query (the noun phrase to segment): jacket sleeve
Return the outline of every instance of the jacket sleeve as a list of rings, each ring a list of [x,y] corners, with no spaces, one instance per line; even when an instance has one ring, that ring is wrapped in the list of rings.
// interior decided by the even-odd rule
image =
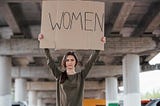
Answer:
[[[62,72],[60,71],[58,67],[55,63],[54,59],[52,58],[50,54],[49,49],[45,49],[45,54],[47,59],[47,63],[51,70],[51,73],[57,78],[59,78]]]
[[[84,67],[84,69],[82,71],[82,77],[85,78],[86,78],[86,77],[88,74],[91,68],[95,62],[99,54],[100,50],[95,50],[94,53],[92,53]]]

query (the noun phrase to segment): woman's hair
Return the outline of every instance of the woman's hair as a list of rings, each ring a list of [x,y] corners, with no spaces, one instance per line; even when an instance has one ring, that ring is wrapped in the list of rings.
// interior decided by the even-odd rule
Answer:
[[[78,59],[76,55],[73,51],[68,51],[70,52],[67,52],[64,56],[62,60],[62,63],[61,63],[63,67],[66,67],[66,64],[67,56],[72,55],[75,59],[76,62],[75,65],[76,66],[78,62]]]
[[[66,79],[68,79],[67,72],[65,70],[64,73],[63,71],[60,79],[60,82],[61,84],[65,82]]]

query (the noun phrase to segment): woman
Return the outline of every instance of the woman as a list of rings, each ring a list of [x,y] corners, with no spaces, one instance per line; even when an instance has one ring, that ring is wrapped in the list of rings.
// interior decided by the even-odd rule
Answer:
[[[85,64],[84,69],[79,72],[76,71],[76,67],[78,63],[78,61],[77,57],[74,52],[67,52],[65,56],[63,58],[62,62],[62,66],[63,66],[65,70],[60,70],[56,65],[50,54],[49,49],[45,49],[45,53],[47,58],[48,64],[48,65],[51,69],[54,76],[56,77],[57,81],[57,106],[82,106],[83,95],[84,89],[84,85],[85,79],[94,62],[96,61],[97,56],[98,56],[100,51],[99,50],[95,50],[93,54],[92,54],[88,60],[89,61]],[[41,33],[38,38],[40,40],[44,38],[44,37]],[[101,41],[105,43],[105,38],[104,36],[101,40]]]

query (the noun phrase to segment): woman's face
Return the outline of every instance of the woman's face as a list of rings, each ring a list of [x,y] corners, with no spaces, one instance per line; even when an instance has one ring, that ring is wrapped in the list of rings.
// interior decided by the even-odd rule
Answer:
[[[66,68],[72,70],[70,69],[74,69],[76,62],[75,58],[73,57],[75,56],[69,55],[68,55],[66,59]]]

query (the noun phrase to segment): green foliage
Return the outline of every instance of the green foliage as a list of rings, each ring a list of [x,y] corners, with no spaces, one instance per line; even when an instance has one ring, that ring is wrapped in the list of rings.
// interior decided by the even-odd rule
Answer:
[[[142,95],[141,98],[142,99],[149,99],[160,98],[160,89],[156,90],[151,91],[153,92],[148,92]]]

